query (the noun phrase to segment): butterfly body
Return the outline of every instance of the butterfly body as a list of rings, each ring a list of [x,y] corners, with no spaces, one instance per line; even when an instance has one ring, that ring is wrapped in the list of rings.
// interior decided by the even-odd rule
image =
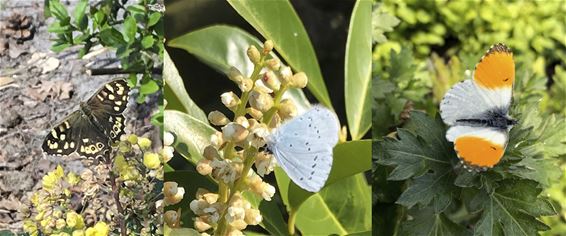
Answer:
[[[268,150],[272,152],[280,165],[295,184],[310,192],[317,192],[323,187],[327,179],[331,169],[333,160],[332,156],[333,152],[333,148],[338,141],[339,126],[339,122],[335,114],[331,111],[321,106],[314,106],[314,107],[280,126],[275,132],[266,138]]]
[[[443,122],[450,126],[445,137],[454,143],[454,147],[464,167],[476,170],[485,170],[494,166],[501,160],[508,142],[508,132],[518,122],[508,115],[512,97],[512,91],[515,75],[513,56],[511,50],[503,44],[495,44],[489,49],[476,66],[472,79],[463,81],[454,85],[445,95],[440,105],[440,111]]]
[[[65,156],[75,152],[82,156],[89,158],[95,158],[99,156],[105,156],[110,150],[111,143],[118,140],[120,135],[124,134],[125,119],[122,114],[127,106],[129,88],[127,84],[124,80],[115,80],[106,84],[100,89],[88,101],[80,103],[80,108],[76,111],[72,113],[50,131],[45,139],[42,148],[48,155]]]

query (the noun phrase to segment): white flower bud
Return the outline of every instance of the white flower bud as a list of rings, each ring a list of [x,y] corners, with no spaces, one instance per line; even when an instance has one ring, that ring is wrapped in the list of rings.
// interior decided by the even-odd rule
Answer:
[[[257,48],[253,45],[252,45],[248,48],[247,53],[247,54],[250,60],[251,61],[255,64],[258,64],[260,60],[261,56],[260,53]]]
[[[210,145],[208,146],[206,146],[203,152],[203,156],[207,159],[210,160],[219,159],[220,157],[220,156],[217,150],[214,146]]]
[[[249,92],[253,87],[253,82],[252,80],[248,78],[243,78],[238,84],[239,89],[243,92]]]
[[[260,111],[251,107],[250,107],[246,108],[247,115],[248,114],[254,118],[254,119],[259,120],[263,117],[263,113]]]
[[[250,225],[258,225],[262,220],[262,215],[261,215],[259,210],[255,209],[246,209],[245,216],[245,222]]]
[[[199,174],[203,175],[207,175],[211,174],[213,169],[212,170],[211,164],[210,166],[211,161],[207,159],[201,159],[197,164],[196,169]]]
[[[281,83],[285,85],[289,84],[291,80],[293,75],[292,72],[291,68],[287,66],[282,66],[280,72],[280,77]]]
[[[222,128],[223,138],[223,139],[232,141],[234,142],[238,142],[242,141],[248,136],[249,132],[246,128],[241,125],[234,122],[231,122]]]
[[[274,44],[272,40],[267,40],[264,42],[263,49],[263,54],[266,55],[272,51],[274,46]]]
[[[213,227],[207,223],[203,221],[201,217],[197,217],[195,220],[194,225],[195,229],[200,232],[202,232],[207,230]]]
[[[283,120],[289,119],[295,117],[297,114],[297,109],[294,103],[289,99],[283,99],[280,103],[278,111],[278,113]]]
[[[229,79],[234,82],[239,83],[244,79],[244,78],[241,72],[236,68],[232,66],[232,67],[229,68],[228,75]]]
[[[263,84],[273,91],[278,91],[280,88],[281,83],[273,71],[267,71],[263,76],[262,78]]]
[[[229,120],[224,114],[219,111],[216,110],[211,112],[208,115],[208,119],[212,125],[221,126],[226,124],[230,121]]]
[[[172,228],[174,228],[179,227],[180,223],[180,218],[177,211],[169,210],[164,213],[164,220],[167,225]]]
[[[214,147],[219,148],[224,144],[223,133],[218,131],[214,133],[216,134],[211,135],[210,139],[211,143]]]
[[[305,88],[308,82],[308,79],[305,73],[303,72],[299,72],[292,76],[289,85],[294,88]]]
[[[281,65],[281,63],[279,59],[277,58],[273,58],[266,61],[267,68],[268,67],[270,70],[277,71],[280,69]]]
[[[249,128],[250,124],[249,125],[248,119],[243,116],[241,116],[237,117],[234,121],[238,124],[242,125],[245,129]]]
[[[175,138],[173,134],[170,132],[164,132],[164,145],[167,146],[171,146],[174,142],[174,138]]]
[[[270,109],[273,105],[273,98],[269,95],[268,94],[255,91],[250,92],[250,98],[249,102],[252,107],[260,111],[265,112]]]
[[[236,107],[239,103],[240,101],[238,97],[232,92],[226,92],[222,94],[221,95],[221,100],[224,105],[228,108],[232,108]]]

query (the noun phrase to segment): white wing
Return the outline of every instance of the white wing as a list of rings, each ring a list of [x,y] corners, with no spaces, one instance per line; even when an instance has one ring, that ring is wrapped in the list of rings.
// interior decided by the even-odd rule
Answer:
[[[460,119],[486,119],[486,112],[496,109],[504,109],[504,112],[508,110],[511,99],[511,89],[496,89],[498,90],[480,88],[476,86],[473,80],[465,80],[453,86],[445,95],[440,105],[440,111],[443,121],[447,124],[452,126]]]
[[[339,126],[339,122],[335,114],[331,111],[321,106],[314,106],[310,110],[286,123],[279,127],[277,131],[267,139],[268,148],[273,152],[279,164],[296,184],[308,191],[315,192],[320,190],[324,185],[332,167],[332,154],[333,148],[338,141]]]

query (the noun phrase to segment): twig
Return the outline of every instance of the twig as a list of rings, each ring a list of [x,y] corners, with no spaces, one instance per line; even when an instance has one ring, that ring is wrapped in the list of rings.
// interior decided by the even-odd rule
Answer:
[[[103,68],[91,69],[87,69],[86,73],[93,76],[100,75],[108,75],[121,74],[140,73],[144,73],[144,71],[138,70],[125,70],[121,68],[115,68]],[[157,67],[152,69],[152,74],[162,74],[162,69],[161,67]]]
[[[116,177],[112,169],[111,161],[108,161],[110,169],[109,171],[109,175],[110,181],[112,188],[112,194],[116,204],[118,212],[118,216],[117,218],[119,222],[118,222],[120,226],[120,231],[122,236],[126,236],[126,228],[124,216],[124,210],[121,205],[119,197],[119,187],[116,183]]]

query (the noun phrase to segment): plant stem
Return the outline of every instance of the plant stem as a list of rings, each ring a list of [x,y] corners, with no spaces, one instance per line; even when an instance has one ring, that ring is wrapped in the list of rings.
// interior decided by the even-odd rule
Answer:
[[[104,75],[125,74],[129,74],[133,73],[140,74],[146,73],[146,71],[141,70],[126,70],[121,68],[115,67],[113,68],[98,68],[88,69],[87,68],[86,73],[93,76],[100,75]],[[151,68],[151,73],[156,74],[162,74],[162,69],[161,67]]]
[[[289,213],[288,224],[288,231],[291,236],[295,235],[295,228],[296,212],[293,208]]]
[[[279,107],[282,96],[287,89],[287,87],[286,85],[282,85],[280,89],[275,94],[273,107],[271,108],[267,111],[262,119],[263,123],[267,124],[269,126],[273,117],[277,111]]]
[[[118,186],[116,181],[116,177],[112,169],[112,167],[109,172],[109,177],[112,189],[112,194],[118,211],[118,215],[117,219],[120,226],[121,236],[126,236],[126,229],[124,217],[124,211],[121,205],[119,197],[119,186]]]
[[[254,158],[257,153],[257,149],[253,147],[250,147],[244,151],[245,153],[244,167],[240,177],[235,183],[233,188],[230,192],[230,194],[226,202],[229,203],[235,194],[237,192],[241,192],[247,178],[247,174],[250,170],[254,162]],[[225,235],[227,228],[227,223],[225,219],[226,211],[227,213],[227,207],[221,215],[220,221],[216,230],[215,235]]]

